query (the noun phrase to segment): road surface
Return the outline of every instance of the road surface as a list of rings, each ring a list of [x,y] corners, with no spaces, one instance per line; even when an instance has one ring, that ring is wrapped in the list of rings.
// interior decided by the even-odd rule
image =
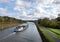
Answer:
[[[9,29],[5,31],[7,33],[3,35],[0,31],[1,35],[2,35],[4,36],[0,36],[0,42],[42,42],[42,40],[37,30],[37,29],[36,25],[32,22],[27,22],[28,26],[28,28],[22,32],[17,32],[19,33],[13,32],[14,28],[13,26],[12,30],[10,29]],[[9,34],[9,35],[8,36],[8,34]]]

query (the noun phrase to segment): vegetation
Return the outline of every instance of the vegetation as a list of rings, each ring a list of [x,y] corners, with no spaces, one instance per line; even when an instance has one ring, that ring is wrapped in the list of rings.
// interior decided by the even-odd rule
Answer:
[[[45,37],[45,38],[49,40],[49,42],[54,42],[54,39],[51,38],[45,30],[44,28],[40,27],[39,28],[42,32]]]
[[[54,28],[56,28],[60,29],[60,17],[59,17],[55,19],[51,19],[51,21],[49,18],[39,19],[38,22],[39,25],[42,26]]]
[[[44,37],[43,39],[47,39],[48,41],[46,41],[46,42],[54,42],[54,39],[51,38],[51,36],[48,35],[48,34],[43,27],[45,27],[50,33],[57,37],[57,38],[60,39],[60,15],[56,19],[49,19],[49,18],[40,19],[36,22],[36,25],[37,25],[38,29],[42,35],[42,37]],[[44,42],[45,42],[45,41]]]
[[[10,27],[23,23],[23,21],[21,20],[16,19],[11,17],[5,16],[0,16],[0,30],[3,29],[8,28],[6,27]]]
[[[60,30],[59,29],[49,28],[47,29],[58,38],[60,39]]]
[[[37,26],[40,34],[42,38],[43,42],[55,42],[54,39],[53,40],[47,32],[46,32],[44,28],[40,26],[36,23]]]

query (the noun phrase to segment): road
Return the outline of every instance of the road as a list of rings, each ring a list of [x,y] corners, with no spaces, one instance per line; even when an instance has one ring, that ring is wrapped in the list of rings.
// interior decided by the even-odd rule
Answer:
[[[36,25],[32,22],[27,22],[28,26],[28,28],[22,32],[17,32],[19,33],[13,32],[15,27],[5,30],[6,34],[5,35],[3,31],[3,35],[0,31],[1,36],[0,37],[0,42],[42,42],[42,40],[37,30],[37,29]]]

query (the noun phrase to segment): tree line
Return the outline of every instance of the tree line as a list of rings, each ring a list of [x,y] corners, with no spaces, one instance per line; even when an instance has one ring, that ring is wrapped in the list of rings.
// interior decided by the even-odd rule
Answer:
[[[41,19],[38,20],[38,24],[41,26],[47,27],[56,28],[60,29],[60,16],[55,19],[51,19],[47,18]]]
[[[22,23],[23,21],[22,20],[18,20],[18,19],[6,16],[0,16],[0,23],[6,22],[4,23],[11,22],[15,22]]]

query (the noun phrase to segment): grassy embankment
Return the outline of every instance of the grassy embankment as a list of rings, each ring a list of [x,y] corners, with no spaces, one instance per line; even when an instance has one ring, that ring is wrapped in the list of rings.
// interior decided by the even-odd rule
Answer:
[[[57,17],[57,18],[54,19],[44,18],[43,19],[38,19],[38,21],[35,22],[39,25],[37,26],[39,31],[42,31],[40,33],[42,33],[46,39],[47,38],[51,42],[55,40],[57,41],[56,39],[60,38],[60,30],[59,29],[60,29],[60,16]],[[48,34],[52,34],[50,35],[51,37],[50,38]],[[46,29],[42,28],[45,27]],[[41,27],[41,26],[43,26]],[[48,32],[47,31],[48,30]],[[47,33],[49,33],[47,34]],[[57,38],[55,39],[55,38]],[[45,31],[46,30],[46,31]],[[50,32],[50,33],[49,32]],[[53,37],[54,37],[54,38]],[[44,39],[44,38],[43,39]],[[53,39],[52,39],[53,38]],[[53,39],[54,39],[54,40]]]
[[[4,23],[6,22],[2,23],[0,23],[0,30],[5,29],[10,27],[15,26],[19,24],[20,24],[22,23],[12,22]]]
[[[56,37],[60,39],[60,29],[48,28],[49,32],[50,32],[56,36]]]
[[[5,16],[1,17],[3,16],[0,16],[0,30],[1,30],[14,26],[24,23],[22,20],[19,20],[11,17]]]
[[[47,33],[44,28],[40,26],[37,24],[36,24],[38,28],[40,34],[42,38],[43,42],[54,42],[54,41]]]

